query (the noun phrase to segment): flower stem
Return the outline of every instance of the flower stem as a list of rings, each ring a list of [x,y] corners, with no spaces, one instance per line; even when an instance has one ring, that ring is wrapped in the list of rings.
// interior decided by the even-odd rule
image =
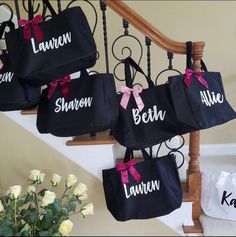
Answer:
[[[16,231],[17,229],[17,221],[16,210],[16,205],[17,207],[16,203],[17,205],[17,200],[15,197],[14,202],[14,221]]]

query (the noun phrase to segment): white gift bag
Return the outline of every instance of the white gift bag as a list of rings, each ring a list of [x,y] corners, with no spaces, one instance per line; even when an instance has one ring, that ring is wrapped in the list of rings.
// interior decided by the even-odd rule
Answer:
[[[201,205],[204,212],[207,216],[223,219],[232,220],[236,220],[236,173],[231,174],[227,172],[221,171],[222,172],[212,173],[202,172],[202,182],[201,201]]]

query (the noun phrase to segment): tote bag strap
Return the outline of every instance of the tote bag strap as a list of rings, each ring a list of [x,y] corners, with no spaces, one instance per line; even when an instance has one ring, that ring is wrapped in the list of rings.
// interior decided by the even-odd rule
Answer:
[[[129,161],[134,158],[133,150],[129,148],[127,148],[125,154],[124,158],[123,163],[127,163]],[[150,154],[148,154],[148,152],[144,149],[141,150],[144,160],[147,160],[152,159],[152,148],[150,148]]]
[[[186,56],[186,68],[189,69],[193,69],[193,66],[191,58],[192,56],[192,43],[191,41],[187,41],[186,44],[187,53]],[[201,70],[205,72],[207,72],[208,71],[206,65],[202,59],[201,62]]]
[[[149,87],[153,87],[154,85],[153,81],[146,75],[140,67],[131,57],[127,57],[124,61],[125,69],[125,74],[126,86],[130,88],[132,88],[133,84],[133,79],[131,77],[131,72],[130,68],[131,66],[137,71],[144,75],[148,84]]]
[[[49,1],[50,0],[42,0],[43,4],[48,8],[52,16],[53,17],[57,15],[57,14]]]
[[[191,41],[187,41],[186,44],[186,69],[192,69],[192,59],[191,61],[192,55],[192,43]]]

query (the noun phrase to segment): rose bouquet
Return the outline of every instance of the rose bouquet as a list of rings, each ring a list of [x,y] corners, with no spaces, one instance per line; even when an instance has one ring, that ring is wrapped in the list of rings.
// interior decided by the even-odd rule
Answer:
[[[78,213],[85,217],[86,215],[93,214],[93,203],[82,203],[87,197],[87,186],[82,183],[77,183],[77,178],[74,174],[69,174],[65,182],[65,188],[64,192],[57,196],[57,195],[54,191],[61,181],[62,177],[57,174],[53,174],[51,180],[51,191],[46,188],[41,187],[46,175],[39,170],[31,170],[29,178],[30,184],[27,188],[27,193],[22,196],[22,187],[18,185],[11,186],[5,195],[0,194],[0,236],[64,236],[69,234],[73,227],[73,223],[70,219],[70,216]]]

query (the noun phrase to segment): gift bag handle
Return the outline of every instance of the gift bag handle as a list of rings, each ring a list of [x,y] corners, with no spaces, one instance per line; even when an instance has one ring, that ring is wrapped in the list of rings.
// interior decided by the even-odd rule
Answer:
[[[191,41],[187,41],[186,44],[187,53],[186,58],[186,68],[189,69],[193,69],[193,66],[191,58],[192,56],[192,43]],[[206,66],[203,60],[201,58],[201,70],[205,72],[207,72],[208,71]]]
[[[124,158],[123,163],[127,163],[128,162],[132,159],[134,158],[133,150],[129,148],[127,148],[125,154]],[[148,154],[148,153],[145,149],[141,149],[141,150],[144,160],[148,160],[153,158],[152,155],[152,147],[150,147],[150,154]]]
[[[50,0],[42,0],[43,4],[48,8],[52,16],[53,17],[57,15],[57,14],[49,1]]]
[[[154,83],[153,82],[143,71],[140,67],[131,57],[126,57],[128,58],[124,59],[125,70],[125,74],[126,86],[130,88],[134,87],[133,86],[133,80],[131,78],[131,73],[130,66],[131,66],[137,71],[144,75],[148,84],[149,88],[152,87],[154,87]]]

